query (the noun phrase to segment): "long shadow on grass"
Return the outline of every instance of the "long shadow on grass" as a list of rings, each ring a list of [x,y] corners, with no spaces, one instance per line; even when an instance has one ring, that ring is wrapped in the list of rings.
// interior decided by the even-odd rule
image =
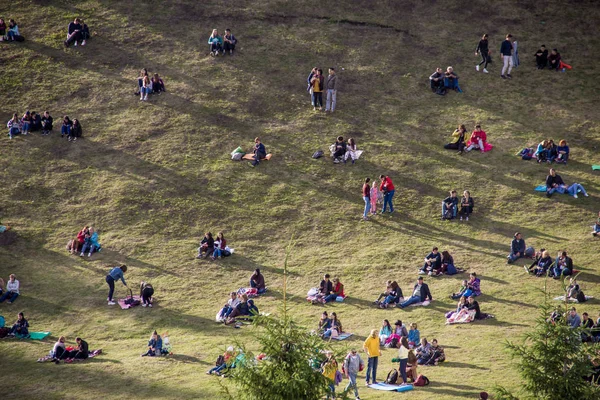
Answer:
[[[285,273],[283,268],[267,266],[261,264],[247,257],[243,256],[236,252],[230,259],[229,265],[245,270],[254,272],[255,269],[260,269],[262,273],[266,271],[270,273],[277,274],[281,274]],[[288,268],[287,275],[290,276],[301,276],[297,272],[291,271]],[[268,287],[270,282],[266,281]]]
[[[482,367],[472,364],[465,363],[452,361],[445,361],[445,362],[438,364],[443,367],[454,368],[458,368],[473,369],[489,371],[489,368]]]
[[[509,304],[521,307],[528,308],[536,308],[539,306],[535,305],[526,303],[519,301],[513,300],[509,300],[492,296],[487,294],[482,294],[480,298],[487,301],[488,300],[505,304]]]

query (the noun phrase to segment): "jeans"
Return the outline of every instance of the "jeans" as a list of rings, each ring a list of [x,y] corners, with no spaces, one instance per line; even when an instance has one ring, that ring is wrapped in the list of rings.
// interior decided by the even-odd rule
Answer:
[[[363,197],[364,203],[365,201],[365,206],[363,216],[366,219],[371,208],[371,204],[370,199],[369,197]]]
[[[548,151],[546,150],[541,150],[540,152],[536,154],[536,159],[540,161],[545,161],[547,159]]]
[[[328,385],[329,389],[329,392],[327,396],[327,399],[329,399],[331,395],[331,399],[335,399],[335,385],[336,384],[332,383]]]
[[[389,304],[398,302],[395,300],[397,300],[396,296],[395,296],[390,295],[386,296],[383,302],[383,304]]]
[[[572,275],[572,274],[571,270],[557,266],[553,268],[552,269],[554,276],[554,277],[567,276]]]
[[[209,374],[215,373],[219,373],[220,372],[226,368],[227,368],[227,364],[225,363],[222,364],[218,366],[216,366],[209,370]]]
[[[401,375],[403,382],[403,383],[407,383],[407,377],[406,370],[408,359],[400,359],[399,371]]]
[[[61,128],[61,136],[64,135],[69,135],[71,130],[71,126],[69,125],[63,125]]]
[[[509,75],[511,73],[513,66],[513,59],[512,55],[503,55],[503,67],[501,75],[505,76],[506,71]]]
[[[458,87],[458,78],[444,78],[444,86],[449,89],[454,89]]]
[[[481,150],[482,152],[484,148],[483,142],[480,138],[477,143],[471,143],[465,150],[468,152],[476,148]]]
[[[330,110],[332,113],[335,109],[336,103],[337,91],[333,89],[327,89],[326,103],[326,107],[325,110],[328,111]]]
[[[346,386],[345,391],[347,392],[350,390],[348,389],[353,389],[355,397],[359,397],[356,380],[357,376],[357,374],[353,374],[349,373],[348,375],[349,381],[348,385]]]
[[[421,300],[420,296],[411,296],[411,297],[399,305],[400,308],[404,308],[413,304],[421,302]]]
[[[560,193],[560,188],[558,187],[554,187],[549,189],[547,187],[547,193],[546,191],[547,196],[550,196],[555,193],[558,192]]]
[[[585,197],[586,195],[587,197],[587,193],[582,185],[577,183],[575,183],[566,189],[566,191],[569,195],[573,195],[577,194],[578,191],[581,191]]]
[[[14,126],[10,128],[9,132],[9,136],[11,136],[11,137],[20,133],[18,126]]]
[[[114,282],[115,282],[111,275],[107,275],[106,278],[106,282],[109,286],[108,301],[112,301],[115,287]]]
[[[24,132],[29,132],[31,128],[31,124],[28,122],[23,122],[22,128]]]
[[[313,92],[313,107],[318,107],[322,108],[323,105],[322,92]]]
[[[326,302],[324,303],[331,302],[332,302],[336,300],[337,296],[336,294],[332,294],[325,296],[324,300]]]
[[[387,206],[389,203],[390,213],[394,211],[392,199],[394,195],[395,191],[396,190],[392,190],[387,192],[384,194],[384,201],[382,213],[386,212]]]
[[[91,243],[87,243],[87,242],[83,245],[81,253],[83,254],[84,253],[89,252],[90,254],[94,252],[95,248],[95,246]]]
[[[445,217],[448,207],[446,203],[444,202],[442,202],[442,217]],[[452,204],[452,215],[454,219],[457,215],[457,211],[458,209],[457,205]]]
[[[376,381],[376,376],[378,361],[378,357],[376,356],[374,357],[369,357],[368,359],[366,376],[366,380],[367,382],[371,381],[373,383],[377,382]],[[368,378],[372,378],[371,380]]]
[[[266,292],[266,288],[260,288],[262,289],[258,289],[257,293],[260,294],[262,294]],[[255,281],[250,280],[250,286],[251,288],[255,288],[257,287],[256,283],[253,282]]]
[[[14,292],[7,291],[1,296],[0,297],[0,303],[4,302],[8,297],[10,303],[12,303],[16,300],[19,295],[18,293]]]
[[[508,255],[508,259],[510,262],[514,262],[518,259],[522,257],[524,257],[523,256],[522,252],[521,254],[517,256],[515,253],[512,253]]]
[[[222,250],[219,248],[215,248],[213,253],[213,257],[215,258],[220,257],[222,257]]]

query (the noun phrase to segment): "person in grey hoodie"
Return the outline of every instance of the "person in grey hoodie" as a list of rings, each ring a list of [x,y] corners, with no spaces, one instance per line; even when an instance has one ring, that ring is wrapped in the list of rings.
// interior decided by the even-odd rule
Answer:
[[[346,357],[344,361],[344,369],[346,376],[349,380],[349,382],[345,390],[347,392],[352,388],[355,394],[356,400],[360,400],[358,392],[357,385],[356,381],[358,372],[364,368],[364,363],[356,349],[352,349],[350,353]]]
[[[337,90],[338,84],[338,80],[334,67],[329,67],[329,74],[325,82],[325,86],[327,94],[326,95],[326,103],[325,112],[329,111],[334,112],[336,104]]]

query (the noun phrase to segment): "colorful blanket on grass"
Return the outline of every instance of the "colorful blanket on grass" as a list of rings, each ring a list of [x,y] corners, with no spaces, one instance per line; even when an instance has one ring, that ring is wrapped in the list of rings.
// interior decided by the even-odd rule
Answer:
[[[452,324],[456,324],[469,323],[475,321],[475,310],[468,310],[465,308],[458,312],[450,312],[446,314],[447,319],[446,320],[446,325]],[[495,318],[493,314],[480,313],[481,317],[480,320],[484,319]]]
[[[127,299],[119,299],[118,302],[119,306],[123,309],[128,309],[136,306],[141,304],[141,300],[140,296],[133,296],[133,300],[137,300],[136,304],[126,304],[125,301]]]
[[[341,333],[336,337],[332,337],[333,340],[336,340],[341,341],[346,339],[352,336],[354,334],[350,333]]]
[[[394,385],[380,382],[376,384],[372,384],[368,385],[369,388],[378,390],[387,391],[392,391],[401,392],[413,390],[413,385],[410,384],[406,385]]]
[[[554,300],[561,301],[565,301],[565,296],[563,295],[561,296],[557,296],[559,297],[554,298]],[[568,301],[571,302],[578,303],[577,299],[571,298],[569,298]],[[586,295],[586,300],[589,300],[594,298],[595,297]]]

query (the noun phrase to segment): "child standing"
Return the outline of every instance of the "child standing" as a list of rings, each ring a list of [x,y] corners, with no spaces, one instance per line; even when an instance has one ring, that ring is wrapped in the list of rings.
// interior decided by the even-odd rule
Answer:
[[[371,208],[370,212],[372,216],[376,214],[376,207],[377,203],[380,193],[378,189],[377,185],[373,184],[371,188],[370,197]]]

